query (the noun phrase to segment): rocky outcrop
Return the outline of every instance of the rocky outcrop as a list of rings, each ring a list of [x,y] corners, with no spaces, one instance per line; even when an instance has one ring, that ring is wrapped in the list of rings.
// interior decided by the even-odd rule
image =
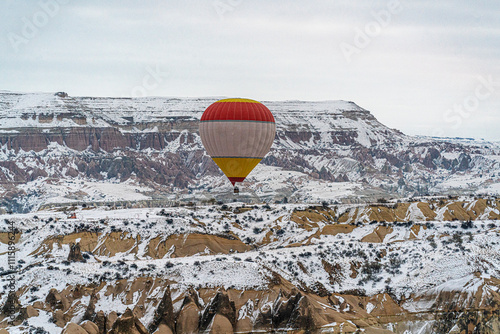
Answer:
[[[100,334],[98,326],[94,323],[90,321],[85,321],[80,324],[80,325],[83,329],[87,331],[88,334]]]
[[[109,326],[109,322],[106,315],[105,315],[104,311],[101,310],[97,312],[93,318],[94,319],[93,321],[97,326],[99,330],[99,333],[103,334],[104,333],[108,333],[108,331],[112,328]]]
[[[215,323],[215,318],[217,315],[217,325],[220,330],[228,331],[229,329],[227,324],[231,325],[231,331],[236,324],[236,311],[234,302],[229,300],[227,293],[222,292],[218,292],[206,308],[200,320],[200,330],[203,331],[209,329],[209,327],[212,323],[212,330]]]
[[[252,247],[244,243],[236,237],[226,236],[220,236],[197,234],[193,234],[186,235],[171,235],[166,239],[162,236],[157,237],[152,239],[148,246],[148,255],[154,258],[163,258],[171,249],[175,250],[169,255],[172,257],[180,257],[191,256],[195,254],[210,252],[210,254],[227,254],[231,252],[244,252],[250,250]]]
[[[63,245],[70,245],[70,256],[73,252],[77,257],[75,259],[83,259],[82,250],[97,255],[101,255],[112,256],[117,253],[122,252],[135,252],[137,245],[140,241],[140,237],[134,238],[130,234],[125,232],[111,231],[111,232],[103,235],[102,233],[83,232],[79,232],[63,235],[59,235],[51,237],[44,241],[42,244],[33,254],[42,255],[52,250],[54,246]],[[81,239],[82,241],[78,243],[78,247],[74,244],[77,239]],[[80,256],[78,256],[78,250],[80,250]],[[68,262],[70,260],[68,255]]]
[[[164,293],[163,297],[160,302],[155,312],[154,317],[152,322],[147,329],[151,332],[155,332],[158,329],[160,325],[164,325],[162,327],[168,327],[172,333],[175,329],[175,320],[170,290],[170,287],[168,286]],[[164,328],[161,330],[165,331],[168,329]]]
[[[149,334],[148,330],[144,326],[133,313],[128,307],[124,314],[116,320],[108,334]]]
[[[173,333],[170,327],[162,323],[158,327],[154,332],[150,332],[150,333],[157,334],[173,334]]]
[[[189,294],[184,297],[183,303],[176,320],[176,329],[177,333],[195,334],[199,332],[200,314],[200,307],[195,296],[193,299],[193,294]]]
[[[2,308],[2,313],[5,314],[14,314],[20,311],[21,307],[21,305],[17,296],[15,292],[9,292],[7,299],[3,307]]]
[[[336,221],[343,223],[369,223],[374,221],[379,222],[387,222],[392,223],[414,221],[412,220],[431,221],[435,221],[439,213],[440,220],[449,221],[470,221],[478,219],[500,219],[500,201],[493,199],[485,199],[479,198],[468,201],[459,201],[452,199],[443,198],[439,199],[433,199],[425,202],[401,203],[374,204],[359,208],[353,207],[340,214]]]
[[[81,253],[80,245],[79,243],[73,244],[75,243],[71,243],[70,246],[70,252],[69,252],[67,260],[70,262],[85,262]]]
[[[218,314],[216,314],[213,318],[210,324],[207,329],[207,332],[211,334],[232,334],[234,333],[232,324],[228,318],[222,315]]]
[[[98,298],[95,293],[92,293],[89,303],[87,307],[83,316],[83,320],[86,321],[92,321],[96,316],[95,308],[95,304],[98,300]]]
[[[74,323],[70,322],[64,328],[61,334],[89,334],[85,329],[78,325]]]
[[[21,316],[23,319],[27,319],[33,317],[38,317],[40,312],[31,305],[29,305],[24,308],[23,308],[21,312]]]
[[[10,292],[9,292],[6,300],[5,303],[2,308],[2,312],[0,316],[5,317],[9,317],[15,322],[13,323],[18,323],[25,319],[22,316],[22,314],[18,314],[22,309],[22,307],[19,301],[19,299],[16,293],[12,291]]]
[[[50,308],[54,310],[61,309],[61,310],[65,309],[65,305],[63,304],[68,304],[64,297],[61,296],[59,292],[55,289],[51,289],[45,299],[45,302]]]
[[[172,333],[247,333],[261,331],[278,331],[286,329],[314,333],[324,330],[353,333],[362,331],[368,333],[390,333],[383,329],[390,325],[397,332],[416,329],[414,320],[426,321],[430,331],[422,331],[422,333],[461,333],[465,331],[481,333],[496,333],[500,323],[500,295],[489,288],[488,293],[477,296],[475,306],[455,303],[459,299],[451,297],[446,304],[445,295],[427,297],[436,300],[442,305],[434,307],[434,311],[421,314],[410,312],[403,307],[412,300],[395,300],[388,294],[365,296],[350,294],[327,294],[323,296],[310,292],[300,291],[285,281],[266,291],[247,291],[204,289],[197,291],[191,288],[185,291],[175,291],[177,301],[184,300],[177,312],[173,312],[172,293],[167,285],[147,330],[137,315],[129,307],[120,317],[112,310],[93,312],[94,306],[89,306],[82,322],[77,324],[70,321],[74,315],[55,308],[52,316],[54,323],[63,329],[63,333],[101,334],[106,333],[117,334]],[[149,303],[143,301],[131,306],[139,312]],[[29,306],[25,309],[29,316],[36,316],[37,310]],[[203,294],[206,301],[198,301],[198,294]],[[55,292],[51,291],[51,299],[58,299]],[[90,304],[94,304],[98,297],[93,295]],[[204,311],[199,303],[205,303]],[[85,320],[92,316],[93,321]]]

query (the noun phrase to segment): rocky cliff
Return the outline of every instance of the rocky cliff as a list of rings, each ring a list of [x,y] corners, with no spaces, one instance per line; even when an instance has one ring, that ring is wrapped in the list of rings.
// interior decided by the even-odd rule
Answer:
[[[49,94],[31,94],[0,92],[0,187],[3,211],[27,211],[47,203],[117,201],[132,199],[160,199],[172,201],[227,200],[230,186],[216,166],[205,153],[198,134],[198,121],[204,109],[218,98],[143,98],[137,99],[77,97]],[[241,197],[249,201],[280,201],[315,202],[328,201],[359,202],[384,198],[432,194],[498,193],[500,147],[497,143],[460,139],[442,139],[407,136],[378,122],[372,114],[352,102],[338,101],[312,102],[284,101],[265,103],[275,115],[277,126],[276,138],[270,153],[243,184]],[[110,194],[104,187],[117,182],[130,184],[129,190]],[[323,189],[315,192],[303,189]]]

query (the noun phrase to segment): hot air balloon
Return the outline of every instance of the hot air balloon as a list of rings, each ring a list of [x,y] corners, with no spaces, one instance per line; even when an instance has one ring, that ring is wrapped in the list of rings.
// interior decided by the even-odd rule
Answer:
[[[274,117],[268,108],[258,101],[240,98],[221,99],[210,105],[202,115],[199,128],[202,142],[207,152],[227,177],[235,188],[235,194],[237,191],[236,182],[242,182],[247,176],[269,151],[274,140],[276,129]]]

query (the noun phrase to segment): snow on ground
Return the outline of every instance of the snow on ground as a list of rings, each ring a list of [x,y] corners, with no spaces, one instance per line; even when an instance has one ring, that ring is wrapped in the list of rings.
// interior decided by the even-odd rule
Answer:
[[[492,184],[484,187],[479,187],[476,192],[476,193],[481,194],[485,194],[500,195],[500,180],[498,180],[497,183]]]
[[[477,187],[484,183],[485,180],[482,177],[460,173],[456,173],[447,177],[446,179],[442,181],[436,186],[431,188],[432,192],[440,193],[446,190],[451,189],[463,189],[465,188],[473,190],[478,188]]]
[[[278,167],[259,164],[255,168],[248,176],[244,182],[238,185],[240,192],[240,197],[255,197],[263,201],[269,201],[281,194],[287,195],[288,199],[298,202],[315,203],[325,201],[333,203],[354,195],[361,190],[361,185],[356,182],[330,182],[318,179],[313,179],[307,174],[300,172],[287,170]],[[194,190],[192,194],[187,195],[186,198],[197,198],[199,202],[201,194],[205,194],[208,199],[212,196],[231,193],[232,187],[225,176],[223,175],[217,177],[204,177],[199,181],[198,186],[202,191]]]
[[[32,327],[37,328],[41,328],[49,333],[61,333],[61,328],[51,321],[52,317],[51,313],[39,309],[39,316],[35,317],[28,318],[26,321],[26,325],[12,326],[8,328],[9,334],[26,334],[28,329],[28,328]]]
[[[142,192],[152,191],[152,189],[147,187],[135,185],[131,182],[114,183],[104,182],[87,182],[82,189],[82,191],[86,192],[93,198],[94,198],[101,194],[105,196],[107,200],[126,200],[133,201],[150,199],[150,197],[146,196],[141,193]]]
[[[238,214],[233,214],[213,206],[199,206],[195,208],[163,208],[163,213],[172,220],[167,224],[164,216],[160,215],[161,208],[110,210],[77,210],[77,220],[68,220],[65,214],[52,211],[43,211],[22,215],[3,215],[0,219],[10,219],[23,232],[17,257],[26,261],[23,268],[31,264],[42,265],[23,272],[19,285],[40,286],[40,291],[32,294],[41,298],[47,294],[50,288],[63,289],[66,284],[85,284],[96,275],[101,276],[110,271],[112,276],[117,272],[130,278],[143,273],[154,272],[168,276],[182,286],[218,286],[259,289],[265,289],[269,271],[262,268],[271,268],[296,285],[305,284],[311,287],[320,281],[331,293],[358,288],[370,295],[383,292],[389,285],[397,295],[426,291],[430,288],[467,277],[478,271],[498,277],[500,265],[499,224],[494,221],[476,221],[472,229],[464,230],[459,222],[426,222],[430,227],[422,230],[418,235],[411,234],[407,226],[393,226],[393,231],[384,238],[384,242],[379,244],[360,242],[362,238],[371,233],[377,228],[378,224],[365,224],[354,228],[353,232],[333,235],[321,234],[317,237],[311,237],[327,225],[323,223],[308,231],[289,220],[293,211],[299,205],[280,205],[267,208],[260,207]],[[70,250],[67,245],[55,246],[49,261],[29,255],[47,238],[54,235],[71,233],[81,223],[99,228],[104,236],[112,229],[129,233],[129,237],[142,236],[138,253],[119,253],[112,257],[94,255],[87,263],[62,264]],[[148,241],[159,235],[165,238],[172,234],[187,233],[207,233],[217,235],[231,233],[241,240],[259,244],[269,232],[273,232],[275,241],[266,243],[255,250],[242,253],[211,255],[199,254],[184,258],[167,257],[156,260],[148,257],[145,252]],[[322,260],[339,264],[345,274],[341,282],[332,284],[323,266]],[[122,273],[118,261],[137,264],[138,268],[129,270],[126,274]],[[360,274],[355,278],[350,277],[352,261],[361,263]],[[0,253],[7,252],[7,245],[0,243]],[[105,267],[99,262],[108,259],[112,267]],[[227,206],[231,210],[243,204],[235,203]],[[286,247],[295,244],[303,244],[309,240],[309,244],[298,247]],[[238,227],[233,224],[237,218],[239,222]],[[49,271],[48,266],[58,267]],[[278,229],[284,233],[275,234]],[[174,266],[167,267],[167,262]],[[381,258],[382,253],[388,254]]]
[[[36,196],[31,197],[31,202],[30,206],[37,208],[43,204],[59,203],[90,202],[136,201],[147,200],[152,198],[142,193],[152,191],[152,189],[142,185],[137,185],[131,178],[125,182],[120,182],[116,180],[108,180],[104,182],[91,181],[79,178],[73,179],[66,179],[52,180],[48,178],[39,178],[22,185],[18,185],[19,189],[23,190],[29,195],[33,189],[37,189]]]
[[[381,227],[380,223],[357,224],[350,233],[322,233],[331,223],[323,220],[308,230],[291,220],[295,211],[308,208],[304,204],[252,205],[236,202],[230,204],[212,206],[119,209],[101,208],[76,209],[77,220],[68,219],[66,214],[55,209],[15,215],[0,215],[0,222],[7,219],[23,233],[17,245],[16,259],[19,266],[16,288],[29,287],[19,298],[23,306],[44,300],[51,289],[63,290],[69,285],[86,285],[104,280],[113,289],[116,279],[123,279],[131,284],[134,280],[146,277],[169,280],[174,294],[189,288],[216,287],[244,290],[267,290],[274,271],[298,287],[314,290],[322,285],[330,294],[356,290],[369,296],[386,292],[408,298],[403,307],[410,312],[425,312],[435,305],[437,294],[448,291],[460,291],[466,296],[472,296],[480,289],[486,293],[500,293],[499,288],[489,283],[492,277],[500,277],[500,225],[498,221],[480,220],[465,228],[462,222],[418,221],[421,211],[416,208],[408,218],[416,222],[408,224],[390,224],[392,229],[379,244],[360,241]],[[173,235],[187,235],[192,233],[222,236],[232,236],[257,247],[241,253],[215,254],[205,251],[186,257],[174,257],[170,251],[162,259],[154,259],[147,255],[147,246],[152,239],[159,236],[164,240]],[[69,245],[51,241],[52,249],[38,255],[36,251],[48,238],[75,233],[82,229],[99,232],[98,245],[102,245],[104,239],[111,231],[121,231],[125,237],[139,240],[136,252],[127,251],[110,256],[87,253],[87,263],[67,263]],[[108,294],[106,286],[99,293],[96,310],[123,312],[131,306],[127,290],[117,295]],[[41,311],[39,317],[28,319],[28,325],[45,328],[48,332],[56,332],[46,313]],[[332,278],[325,267],[325,263],[340,267],[338,279]],[[83,307],[76,312],[74,320],[79,320],[88,301],[88,296],[82,302]],[[163,291],[159,289],[147,293],[150,298],[161,298]],[[151,310],[140,319],[144,323],[149,323],[153,315]],[[142,289],[132,295],[132,302],[141,299]],[[26,326],[22,325],[13,328],[12,333],[22,333]],[[358,205],[339,205],[339,213]],[[0,255],[8,251],[8,245],[0,242]],[[410,228],[416,224],[420,224],[419,232],[414,234]],[[0,231],[6,232],[9,225],[2,223]],[[6,293],[0,297],[0,304],[5,303]],[[476,201],[469,199],[467,206],[472,207]],[[417,300],[408,299],[412,295],[422,296]],[[374,306],[366,305],[369,314]],[[357,268],[354,276],[353,265]]]

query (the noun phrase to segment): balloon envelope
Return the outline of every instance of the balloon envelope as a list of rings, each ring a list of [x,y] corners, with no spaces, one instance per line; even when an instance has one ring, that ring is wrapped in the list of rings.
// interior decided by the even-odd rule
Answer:
[[[207,152],[219,167],[229,179],[233,185],[237,182],[242,182],[253,169],[264,157],[269,151],[273,142],[276,130],[274,117],[268,108],[261,103],[250,99],[235,98],[219,100],[208,107],[202,115],[199,129],[202,142]]]

